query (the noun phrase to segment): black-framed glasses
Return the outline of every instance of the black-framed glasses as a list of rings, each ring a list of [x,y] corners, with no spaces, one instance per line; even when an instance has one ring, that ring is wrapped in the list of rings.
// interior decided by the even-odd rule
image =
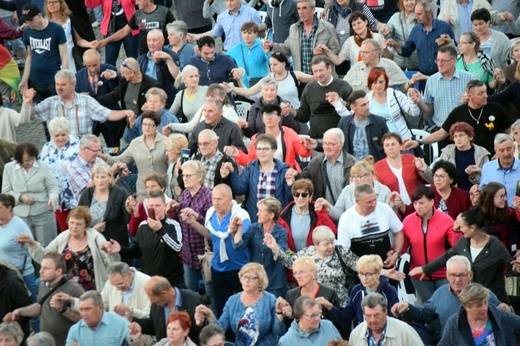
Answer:
[[[133,72],[135,72],[134,69],[133,69],[130,67],[129,66],[126,62],[127,61],[122,60],[124,61],[121,61],[121,66],[122,66],[128,69]]]
[[[95,150],[89,147],[86,147],[84,148],[90,151],[95,153],[99,153],[103,151],[101,150],[103,149]]]
[[[296,198],[299,198],[300,196],[304,198],[307,198],[309,195],[309,193],[305,192],[302,193],[296,192],[292,195]]]
[[[433,61],[437,64],[439,64],[443,63],[441,64],[447,63],[453,60],[454,59],[456,58],[452,57],[448,59],[437,59]]]

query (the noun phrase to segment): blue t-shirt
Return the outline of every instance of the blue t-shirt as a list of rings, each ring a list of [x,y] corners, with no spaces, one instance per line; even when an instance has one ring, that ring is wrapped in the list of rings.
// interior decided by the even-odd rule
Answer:
[[[55,75],[61,68],[61,59],[58,45],[66,43],[66,38],[64,30],[62,26],[53,22],[49,21],[48,26],[42,30],[35,30],[28,27],[23,31],[23,41],[25,46],[30,48],[32,54],[30,75],[29,79],[35,83],[40,84],[54,84],[54,79]]]

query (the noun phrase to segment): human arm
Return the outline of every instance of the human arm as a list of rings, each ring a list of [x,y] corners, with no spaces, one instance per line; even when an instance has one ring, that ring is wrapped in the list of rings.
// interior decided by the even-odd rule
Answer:
[[[41,312],[41,308],[40,304],[36,303],[23,307],[19,308],[7,313],[3,318],[4,323],[5,322],[12,322],[19,321],[20,317],[34,317],[39,316]]]
[[[98,49],[105,46],[109,43],[113,42],[120,41],[130,34],[131,34],[132,30],[132,29],[128,24],[113,34],[100,41],[99,40]],[[134,15],[131,19],[131,21],[134,17]]]
[[[422,139],[423,144],[427,144],[436,143],[448,137],[449,133],[446,131],[441,127],[440,129]],[[419,141],[415,140],[405,139],[404,142],[404,149],[407,150],[412,149],[417,147],[422,144]]]
[[[28,44],[26,48],[27,50],[27,55],[25,63],[24,69],[21,80],[18,86],[19,92],[23,93],[27,90],[28,86],[28,82],[29,80],[31,67],[32,57],[32,51],[29,45]]]
[[[64,43],[59,45],[59,53],[61,60],[62,69],[68,69],[69,67],[69,57],[67,47],[67,43]]]
[[[207,228],[204,226],[205,220],[203,215],[200,215],[190,208],[186,208],[180,211],[180,221],[184,222],[197,231],[200,235],[209,240],[211,240],[211,237]]]
[[[90,42],[79,36],[79,35],[75,29],[73,29],[73,33],[75,37],[77,45],[83,48],[91,49],[95,49],[97,46],[97,41],[94,41]]]

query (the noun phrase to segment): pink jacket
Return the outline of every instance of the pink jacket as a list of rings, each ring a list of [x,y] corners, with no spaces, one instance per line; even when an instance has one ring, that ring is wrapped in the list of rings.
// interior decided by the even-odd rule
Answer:
[[[85,5],[89,8],[94,8],[102,4],[102,8],[104,16],[102,21],[100,24],[100,30],[102,35],[107,36],[108,32],[108,28],[112,10],[112,0],[85,0]],[[136,11],[135,6],[135,0],[120,0],[121,4],[122,4],[127,21],[129,21]],[[133,30],[131,35],[136,36],[139,32],[139,30]]]

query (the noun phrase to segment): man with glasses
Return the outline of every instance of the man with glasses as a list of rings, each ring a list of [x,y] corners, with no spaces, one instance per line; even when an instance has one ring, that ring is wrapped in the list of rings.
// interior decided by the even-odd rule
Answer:
[[[463,288],[467,286],[471,281],[473,277],[473,273],[471,270],[471,264],[467,257],[458,255],[450,258],[446,264],[446,276],[449,283],[438,288],[433,294],[429,300],[427,300],[423,306],[416,306],[406,302],[400,302],[395,304],[391,307],[391,311],[394,316],[401,316],[406,319],[410,319],[417,323],[424,324],[428,324],[438,319],[440,323],[440,329],[441,335],[446,325],[447,320],[458,311],[461,305],[460,301],[458,297]],[[500,303],[494,293],[490,291],[489,303],[500,308],[511,311],[510,307],[504,303]]]
[[[508,132],[511,125],[510,119],[506,111],[500,104],[487,101],[487,88],[485,84],[479,80],[474,79],[467,83],[465,96],[469,99],[467,104],[463,104],[451,110],[448,116],[442,124],[440,129],[419,141],[406,140],[405,149],[413,148],[424,143],[428,144],[442,141],[448,137],[452,125],[457,122],[464,122],[470,125],[474,129],[475,135],[473,139],[474,144],[484,147],[491,153],[494,149],[494,140],[496,135],[500,133]]]

